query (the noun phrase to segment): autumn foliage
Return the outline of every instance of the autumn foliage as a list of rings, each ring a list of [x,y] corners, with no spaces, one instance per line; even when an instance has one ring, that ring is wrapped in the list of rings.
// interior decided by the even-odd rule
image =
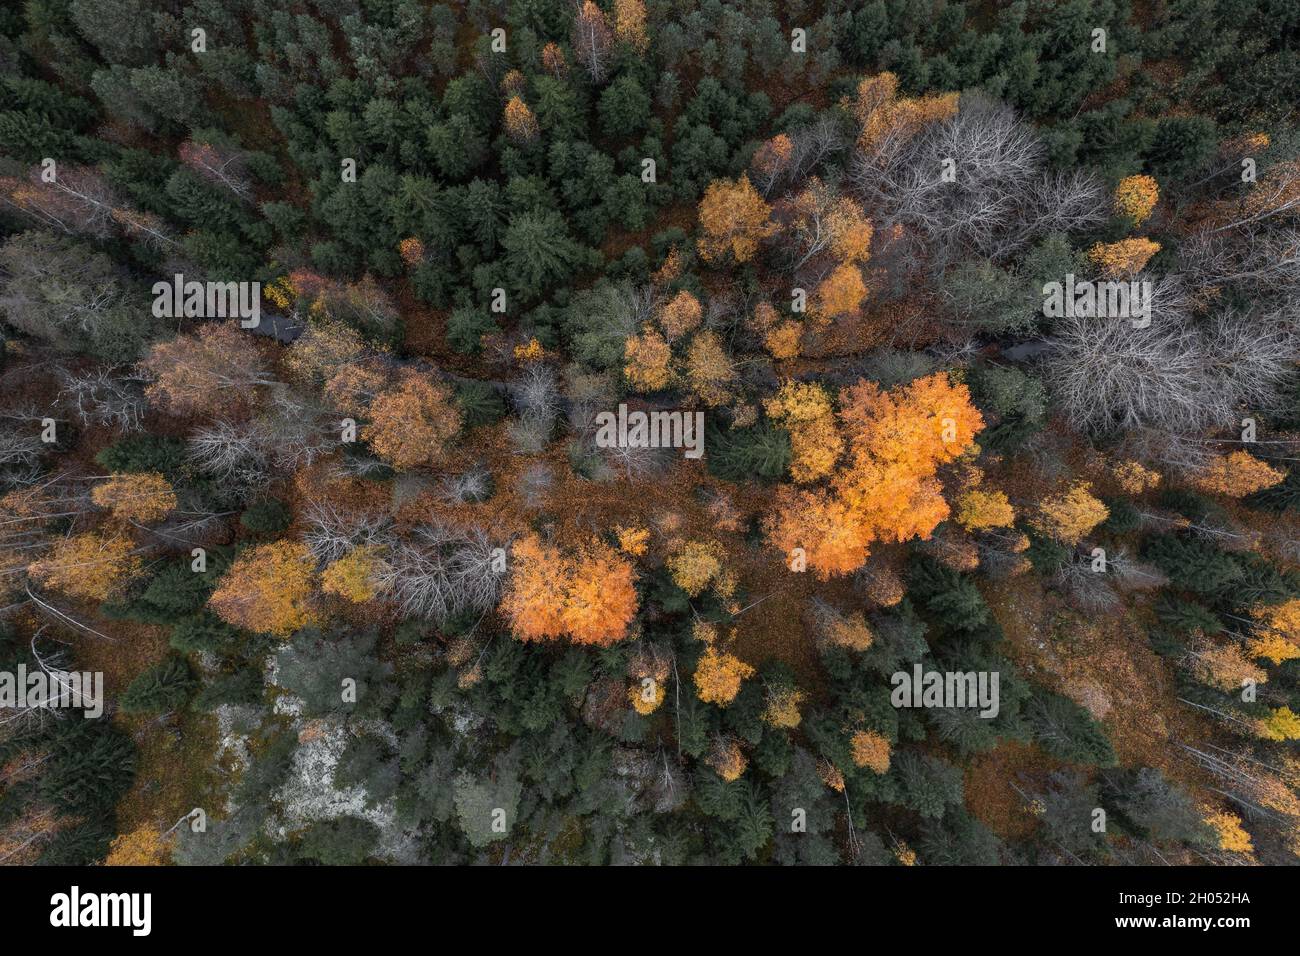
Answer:
[[[1275,469],[1244,451],[1236,451],[1212,459],[1194,478],[1195,485],[1202,490],[1235,498],[1240,498],[1276,484],[1286,476],[1280,471]]]
[[[95,504],[110,511],[115,518],[125,521],[152,523],[164,518],[177,506],[177,499],[170,483],[160,474],[155,472],[115,475],[92,489],[91,498]]]
[[[109,533],[89,532],[59,539],[43,557],[28,566],[28,574],[36,582],[77,598],[96,601],[104,601],[129,579],[140,572],[142,565],[131,541],[126,537]]]
[[[242,553],[235,561],[209,600],[210,607],[228,623],[249,631],[285,637],[314,622],[317,617],[314,602],[315,562],[305,545],[297,542],[283,540],[255,547]]]
[[[567,552],[530,534],[515,542],[511,551],[513,572],[499,609],[508,619],[515,636],[526,641],[553,640],[568,636],[574,643],[606,646],[623,639],[638,607],[634,569],[618,552],[597,540]]]
[[[771,235],[775,228],[769,221],[771,208],[751,185],[747,175],[743,175],[736,181],[716,180],[709,185],[699,207],[699,223],[701,234],[697,244],[700,254],[706,262],[723,262],[729,259],[737,263],[744,263],[753,258],[761,241]]]
[[[965,453],[984,424],[964,385],[955,385],[941,372],[886,392],[866,380],[844,390],[840,397],[839,429],[846,450],[842,466],[831,476],[829,488],[799,490],[783,487],[765,525],[772,545],[789,554],[795,547],[804,549],[809,567],[821,578],[847,573],[863,566],[873,540],[897,542],[913,537],[927,537],[950,513],[937,478],[938,468]]]
[[[398,468],[434,465],[443,459],[447,443],[461,428],[464,418],[449,389],[426,374],[408,369],[403,372],[396,386],[379,393],[369,408],[370,421],[363,434],[377,454]]]

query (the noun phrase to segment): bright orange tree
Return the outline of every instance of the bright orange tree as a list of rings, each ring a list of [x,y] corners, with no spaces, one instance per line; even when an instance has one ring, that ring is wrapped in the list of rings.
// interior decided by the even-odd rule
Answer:
[[[567,636],[575,643],[608,646],[624,638],[638,607],[634,568],[619,552],[597,540],[567,553],[530,533],[511,547],[513,571],[499,610],[509,619],[515,635],[525,641],[552,640]]]
[[[766,528],[770,542],[789,555],[795,547],[804,549],[808,566],[823,578],[850,572],[865,564],[872,540],[900,542],[912,537],[926,538],[950,512],[936,476],[938,468],[968,451],[984,423],[965,386],[952,383],[945,373],[937,373],[887,392],[865,380],[841,392],[839,420],[847,451],[841,466],[831,477],[829,489],[794,490],[787,487],[779,490],[775,510],[767,517]]]

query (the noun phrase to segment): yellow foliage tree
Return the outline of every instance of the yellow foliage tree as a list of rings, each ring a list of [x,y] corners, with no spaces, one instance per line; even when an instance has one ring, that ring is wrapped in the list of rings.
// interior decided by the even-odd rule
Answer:
[[[767,691],[765,709],[763,713],[763,720],[773,726],[782,729],[792,729],[799,726],[801,719],[800,708],[806,697],[804,692],[792,686],[769,687]]]
[[[1275,665],[1300,656],[1300,599],[1292,599],[1279,604],[1259,606],[1251,611],[1257,622],[1257,627],[1248,645],[1248,651],[1252,657],[1270,659]]]
[[[759,242],[771,235],[775,227],[769,223],[771,208],[755,190],[746,175],[742,175],[737,181],[716,180],[708,186],[699,207],[699,222],[702,234],[698,241],[698,249],[703,259],[709,263],[723,262],[729,259],[742,263],[751,260],[757,251]]]
[[[829,396],[820,384],[789,381],[781,386],[776,395],[764,402],[768,416],[790,432],[792,453],[791,474],[794,481],[802,483],[814,481],[829,474],[833,468],[842,448],[842,442],[837,432],[834,413]]]
[[[711,407],[726,404],[732,396],[730,387],[736,376],[735,367],[719,336],[710,330],[702,330],[693,337],[686,358],[686,381],[704,404]]]
[[[333,378],[339,371],[356,363],[366,351],[364,340],[356,330],[336,320],[326,320],[319,323],[310,324],[288,350],[283,359],[284,364],[294,376],[304,381],[319,385]]]
[[[1005,494],[999,490],[983,491],[979,489],[972,489],[959,497],[956,502],[956,521],[968,530],[984,530],[995,527],[1009,527],[1014,523],[1015,517],[1014,509]]]
[[[1089,482],[1077,482],[1066,491],[1046,497],[1040,504],[1036,513],[1030,520],[1032,525],[1041,532],[1069,545],[1076,545],[1094,528],[1109,517],[1109,511],[1105,504],[1091,494]]]
[[[956,116],[959,103],[959,93],[950,93],[914,98],[901,98],[897,96],[898,83],[894,73],[885,72],[872,77],[865,78],[860,82],[852,109],[861,129],[858,141],[858,148],[869,155],[884,151],[888,144],[900,145],[915,137],[925,126]]]
[[[708,644],[701,656],[694,672],[694,681],[699,699],[704,702],[724,707],[731,703],[739,692],[742,681],[753,676],[755,672],[753,668],[730,653],[719,650],[715,644]]]
[[[120,535],[89,532],[58,540],[45,557],[27,566],[29,576],[42,585],[56,589],[73,597],[95,601],[104,601],[141,570],[141,563],[130,540]]]
[[[861,270],[855,265],[848,263],[841,263],[818,286],[815,293],[815,311],[821,316],[834,317],[856,312],[868,294],[868,289],[862,278]]]
[[[725,551],[717,541],[692,541],[685,542],[674,554],[670,555],[666,563],[674,582],[691,597],[698,597],[712,582],[724,580],[724,567]]]
[[[108,853],[104,861],[104,866],[161,866],[167,863],[171,845],[171,838],[165,837],[156,827],[145,824],[127,833],[120,834],[111,841]]]
[[[795,358],[800,354],[803,329],[802,324],[794,320],[786,320],[778,324],[767,333],[764,338],[764,346],[773,357],[778,360],[785,360]]]
[[[1114,192],[1114,210],[1120,215],[1129,217],[1135,225],[1141,225],[1150,215],[1159,199],[1159,188],[1155,179],[1146,175],[1134,175],[1122,179]]]
[[[1268,740],[1279,741],[1288,741],[1300,739],[1300,716],[1291,711],[1289,707],[1284,706],[1270,710],[1267,716],[1256,721],[1255,728],[1260,737]]]
[[[1245,451],[1236,451],[1213,458],[1193,480],[1193,484],[1201,490],[1234,498],[1240,498],[1276,484],[1285,477],[1284,473],[1255,458]]]
[[[283,540],[258,546],[242,553],[234,562],[209,600],[209,605],[216,614],[232,625],[254,632],[286,637],[317,620],[313,597],[314,559],[306,546],[298,542]]]
[[[646,392],[658,391],[669,386],[673,379],[671,367],[671,350],[666,340],[657,330],[647,326],[639,336],[632,336],[625,342],[625,358],[624,375],[630,386],[637,391]]]
[[[1161,480],[1161,476],[1158,472],[1147,468],[1137,461],[1131,460],[1126,460],[1114,465],[1113,473],[1121,488],[1129,495],[1139,495],[1150,489],[1158,486]]]
[[[642,556],[647,552],[649,543],[649,531],[644,528],[633,527],[629,528],[619,527],[614,530],[619,543],[619,549],[625,553],[634,556]]]
[[[1224,811],[1214,811],[1206,814],[1203,819],[1215,832],[1220,849],[1229,852],[1248,854],[1254,851],[1251,835],[1243,828],[1241,818],[1232,813]]]
[[[336,595],[354,603],[364,603],[371,600],[380,592],[379,580],[385,565],[380,548],[373,546],[361,546],[330,564],[321,574],[321,585],[324,592]]]
[[[650,44],[646,29],[646,9],[643,0],[615,0],[615,35],[619,40],[628,44],[641,53],[645,52]]]
[[[1117,279],[1129,277],[1140,271],[1161,248],[1160,243],[1144,238],[1131,238],[1112,243],[1097,243],[1088,250],[1088,259],[1109,279]]]
[[[116,474],[94,488],[91,493],[92,501],[98,506],[110,510],[114,517],[121,520],[148,523],[162,520],[177,506],[177,498],[171,485],[159,472]]]

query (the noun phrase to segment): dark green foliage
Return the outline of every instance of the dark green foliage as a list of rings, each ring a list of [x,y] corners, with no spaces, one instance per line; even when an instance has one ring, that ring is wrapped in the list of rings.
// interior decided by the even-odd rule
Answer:
[[[96,457],[97,463],[110,472],[146,472],[155,471],[161,473],[171,481],[175,481],[185,473],[185,442],[176,438],[143,434],[124,438],[100,451]]]
[[[461,408],[467,427],[473,427],[492,424],[500,420],[506,413],[505,403],[499,391],[489,382],[469,381],[458,385],[456,392],[456,399]]]
[[[1117,805],[1124,820],[1140,835],[1159,843],[1186,842],[1213,845],[1215,838],[1192,799],[1181,787],[1167,779],[1159,769],[1143,767],[1117,776],[1112,792],[1108,796]]]
[[[476,306],[464,306],[454,310],[448,320],[447,338],[449,343],[459,352],[467,354],[480,351],[482,336],[499,329],[495,319],[487,309]]]
[[[785,475],[790,462],[791,448],[789,432],[763,422],[753,426],[729,429],[711,428],[705,435],[705,460],[710,472],[720,478],[730,481],[744,481],[756,479],[775,482]]]
[[[378,828],[372,823],[357,817],[347,816],[314,824],[301,836],[297,849],[300,855],[307,860],[313,860],[323,865],[344,866],[361,864],[372,855],[379,837]]]
[[[1212,597],[1225,595],[1236,587],[1243,574],[1242,568],[1226,553],[1201,539],[1171,535],[1158,535],[1148,540],[1143,549],[1143,557],[1154,564],[1169,577],[1173,585],[1181,589]]]
[[[106,721],[70,719],[56,722],[45,745],[49,749],[51,757],[40,778],[39,789],[43,797],[65,812],[101,818],[110,815],[116,802],[131,784],[135,768],[135,748],[130,739]]]
[[[962,804],[962,774],[960,770],[943,760],[909,750],[905,750],[894,755],[889,773],[901,786],[902,802],[923,817],[935,819],[943,817],[949,806]]]
[[[989,609],[978,589],[970,579],[924,555],[913,555],[908,572],[908,594],[922,607],[946,627],[959,631],[976,631],[990,619]]]
[[[184,657],[174,654],[136,676],[118,701],[126,713],[163,713],[184,709],[195,689],[196,681]]]
[[[1043,749],[1054,756],[1070,762],[1111,766],[1115,764],[1116,758],[1109,740],[1089,712],[1069,698],[1045,691],[1037,691],[1026,707],[1026,713],[1033,730],[1033,737]]]
[[[287,504],[277,498],[265,498],[251,504],[240,517],[240,524],[247,530],[254,533],[268,536],[277,535],[286,530],[292,521],[292,513]]]

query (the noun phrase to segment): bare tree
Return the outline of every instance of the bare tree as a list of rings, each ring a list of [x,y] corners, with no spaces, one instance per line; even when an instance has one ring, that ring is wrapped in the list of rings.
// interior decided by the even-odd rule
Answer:
[[[1176,277],[1167,276],[1152,282],[1152,313],[1149,327],[1136,328],[1126,319],[1067,317],[1057,319],[1047,358],[1049,382],[1058,401],[1074,426],[1098,431],[1113,427],[1132,429],[1146,427],[1173,434],[1191,435],[1206,427],[1236,425],[1237,414],[1245,408],[1257,412],[1276,407],[1281,390],[1293,375],[1298,352],[1294,323],[1281,311],[1243,313],[1227,309],[1197,326],[1186,315],[1187,300]]]
[[[142,426],[147,407],[142,387],[143,379],[132,370],[101,366],[77,372],[60,369],[61,388],[59,399],[73,409],[83,425],[102,425],[115,427],[125,432],[138,431]]]
[[[494,569],[494,547],[486,533],[476,529],[467,534],[460,534],[440,525],[426,524],[415,529],[411,536],[392,545],[378,577],[381,587],[393,600],[403,615],[423,617],[440,622],[464,611],[483,613],[495,606],[504,575]]]
[[[358,547],[387,546],[393,541],[387,516],[340,508],[328,501],[317,501],[305,510],[304,519],[307,529],[303,535],[303,542],[322,564],[333,562]]]
[[[1088,227],[1104,220],[1108,210],[1103,183],[1090,172],[1057,173],[1046,170],[1046,149],[1031,126],[1020,121],[1011,109],[978,95],[964,96],[959,113],[913,137],[886,132],[869,153],[858,153],[851,167],[851,182],[886,227],[901,226],[922,240],[933,269],[941,273],[952,261],[972,254],[1001,261],[1040,235]]]

